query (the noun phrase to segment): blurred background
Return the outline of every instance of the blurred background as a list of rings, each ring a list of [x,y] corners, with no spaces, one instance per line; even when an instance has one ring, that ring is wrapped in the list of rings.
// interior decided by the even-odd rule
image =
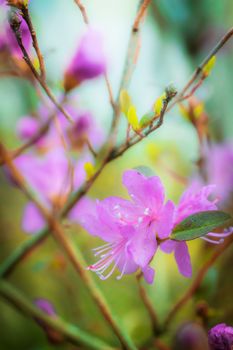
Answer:
[[[129,92],[140,115],[148,111],[156,99],[171,82],[180,90],[188,80],[192,72],[228,29],[232,26],[233,10],[233,0],[154,0],[149,10],[141,35],[141,49],[138,63],[129,88]],[[90,197],[102,199],[110,195],[127,195],[121,183],[122,172],[127,168],[143,165],[151,166],[165,184],[167,197],[177,201],[184,188],[181,178],[188,178],[197,171],[196,163],[199,158],[199,142],[194,126],[182,116],[176,107],[167,115],[163,127],[115,161],[108,165],[91,190]],[[50,238],[20,264],[10,276],[10,281],[32,299],[45,298],[52,302],[58,314],[83,328],[105,339],[114,345],[116,341],[86,290],[54,241]],[[59,97],[64,72],[86,28],[79,10],[72,0],[30,0],[30,10],[46,65],[49,86]],[[84,2],[91,24],[103,33],[108,63],[108,74],[116,97],[121,78],[131,27],[136,14],[137,0],[94,0]],[[209,310],[208,327],[220,322],[233,323],[232,287],[233,251],[231,247],[214,267],[210,269],[195,297],[188,303],[172,324],[169,334],[165,334],[165,341],[174,345],[174,337],[185,322],[198,320],[200,303],[205,300]],[[211,137],[216,143],[232,141],[233,119],[233,39],[219,52],[213,72],[196,94],[197,99],[204,103],[205,112],[208,116]],[[135,276],[124,276],[119,282],[112,277],[105,281],[96,280],[113,309],[138,346],[142,346],[152,334],[148,316],[139,297]],[[26,80],[3,75],[0,70],[0,139],[12,150],[22,142],[17,138],[15,126],[21,117],[32,114],[38,108],[39,100],[34,88]],[[46,336],[37,324],[23,316],[0,299],[0,350],[45,350],[56,348],[47,342]],[[22,193],[10,185],[1,170],[0,175],[0,257],[2,261],[22,242],[29,237],[21,228],[22,211],[26,202]],[[146,287],[161,320],[171,307],[191,282],[179,275],[173,257],[158,252],[153,262],[156,272],[155,284]],[[72,99],[77,107],[89,111],[106,134],[111,124],[112,112],[103,78],[98,78],[81,86],[72,92]],[[101,244],[99,240],[91,237],[78,226],[72,226],[66,231],[74,243],[80,246],[88,265],[93,261],[91,249]],[[189,243],[194,273],[212,248],[199,240]],[[6,19],[0,4],[0,31],[4,27]],[[125,137],[126,122],[122,116],[120,138]],[[61,349],[73,349],[76,347],[60,345]],[[229,201],[226,209],[230,211],[233,206]]]

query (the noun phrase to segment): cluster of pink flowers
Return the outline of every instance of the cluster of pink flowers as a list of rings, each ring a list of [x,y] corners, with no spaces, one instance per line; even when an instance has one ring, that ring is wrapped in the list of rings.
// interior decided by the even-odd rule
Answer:
[[[90,113],[86,112],[75,113],[74,109],[68,108],[74,119],[73,125],[69,123],[62,114],[58,115],[56,120],[50,123],[48,132],[39,138],[33,148],[26,153],[19,156],[13,162],[23,175],[29,186],[33,189],[41,203],[47,208],[53,211],[59,210],[65,203],[70,193],[75,190],[78,190],[85,181],[86,175],[84,168],[85,163],[93,160],[86,143],[87,138],[96,150],[101,146],[103,139],[103,133],[96,125]],[[39,118],[28,116],[21,118],[17,126],[18,135],[23,141],[27,141],[34,137],[39,132],[41,125],[47,121],[48,111],[41,109],[38,114]],[[40,212],[34,203],[30,202],[26,205],[23,216],[22,227],[25,232],[34,234],[45,226],[45,221]],[[85,199],[77,204],[71,212],[69,218],[74,221],[78,219],[73,215],[73,211],[77,212],[77,208],[88,199]],[[75,149],[75,157],[71,154]],[[67,146],[64,148],[64,141]]]
[[[95,203],[92,208],[87,207],[83,207],[79,216],[81,225],[91,234],[99,237],[108,243],[98,248],[94,249],[94,255],[100,258],[99,261],[89,267],[89,269],[96,272],[101,279],[105,279],[112,275],[112,274],[117,267],[121,272],[117,278],[120,279],[123,275],[133,273],[140,268],[147,282],[152,283],[154,279],[154,271],[150,264],[159,246],[164,253],[170,253],[174,252],[176,262],[180,273],[186,277],[191,277],[192,270],[187,243],[184,241],[179,242],[169,238],[174,227],[187,217],[198,212],[216,210],[216,200],[211,200],[210,196],[213,190],[213,186],[206,186],[199,190],[193,185],[184,192],[177,206],[171,200],[165,201],[164,188],[160,180],[157,176],[146,177],[137,170],[127,170],[123,175],[123,184],[127,189],[131,200],[123,199],[119,197],[110,197]],[[230,234],[229,232],[219,234],[210,232],[205,236],[201,238],[212,243],[220,243],[224,237]]]

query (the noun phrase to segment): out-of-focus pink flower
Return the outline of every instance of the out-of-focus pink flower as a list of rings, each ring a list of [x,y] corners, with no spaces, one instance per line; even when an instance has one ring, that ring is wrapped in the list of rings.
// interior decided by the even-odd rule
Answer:
[[[74,149],[79,151],[87,147],[87,138],[94,149],[98,149],[102,145],[104,138],[103,131],[96,123],[90,112],[76,112],[72,107],[66,108],[73,118],[74,122],[72,125],[67,121],[61,113],[58,114],[58,121],[61,130],[66,142],[70,149]],[[29,116],[26,116],[20,119],[17,125],[17,131],[18,135],[22,140],[27,141],[39,133],[39,131],[43,124],[45,124],[48,119],[48,114],[47,110],[41,109],[39,112],[41,119]],[[62,146],[62,142],[61,134],[57,126],[56,122],[52,122],[46,134],[41,136],[34,146],[45,149],[51,149]]]
[[[217,186],[215,192],[219,199],[220,203],[223,203],[227,201],[233,193],[233,143],[224,143],[222,144],[216,144],[212,146],[206,151],[205,158],[205,165],[207,177],[209,183],[213,183]]]
[[[146,177],[136,170],[129,170],[124,173],[123,178],[123,183],[128,191],[132,201],[127,200],[117,197],[111,197],[101,201],[97,201],[95,209],[87,210],[82,213],[80,220],[81,225],[91,234],[101,238],[108,243],[100,248],[95,249],[95,256],[100,256],[100,260],[96,263],[90,266],[89,269],[96,272],[102,279],[106,279],[112,274],[116,267],[121,271],[120,279],[123,274],[133,273],[140,267],[148,283],[153,283],[154,271],[149,264],[155,253],[157,248],[156,234],[161,239],[167,237],[171,231],[173,219],[174,206],[170,200],[164,205],[164,189],[158,177]]]
[[[105,73],[106,69],[106,59],[104,51],[103,43],[103,39],[99,32],[98,32],[93,29],[89,29],[81,39],[77,50],[68,68],[65,73],[64,84],[65,90],[68,91],[72,89],[81,83],[86,80],[95,78]]]
[[[108,278],[114,271],[117,266],[121,273],[120,278],[125,274],[131,273],[135,271],[140,267],[148,283],[153,283],[154,271],[149,265],[156,252],[158,244],[165,253],[175,252],[175,257],[180,273],[186,277],[190,277],[192,273],[190,258],[187,245],[185,241],[179,242],[169,239],[170,234],[175,226],[189,216],[196,213],[204,211],[209,211],[217,209],[216,202],[209,199],[214,186],[207,186],[199,190],[193,186],[184,192],[177,207],[170,201],[164,202],[164,189],[160,179],[156,176],[147,177],[136,170],[127,170],[123,176],[123,183],[127,189],[132,201],[116,197],[110,197],[101,201],[97,201],[94,208],[85,207],[79,218],[80,223],[91,235],[99,237],[108,243],[95,249],[95,256],[99,256],[100,260],[96,263],[90,266],[89,269],[96,272],[102,280]],[[212,243],[219,243],[232,232],[229,231],[225,233],[209,233],[202,238]],[[220,240],[213,240],[211,237],[216,238]]]
[[[233,327],[227,325],[223,323],[215,326],[208,332],[208,337],[209,345],[211,350],[231,350],[233,346]]]
[[[76,162],[68,158],[63,148],[58,148],[40,156],[32,153],[20,156],[14,160],[14,163],[19,170],[23,175],[27,182],[37,195],[41,203],[48,209],[56,210],[62,208],[66,200],[68,195],[71,191],[76,190],[84,183],[86,175],[84,168],[84,164],[89,160],[89,157],[85,157]],[[46,223],[37,206],[32,202],[28,202],[25,208],[22,221],[22,227],[25,232],[33,234],[43,228]],[[79,203],[77,205],[76,212],[78,211]]]

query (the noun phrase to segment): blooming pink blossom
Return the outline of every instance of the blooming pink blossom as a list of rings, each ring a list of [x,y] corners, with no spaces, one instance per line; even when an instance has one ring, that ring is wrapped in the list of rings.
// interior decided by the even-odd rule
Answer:
[[[57,147],[61,147],[63,143],[60,130],[61,130],[66,143],[70,149],[74,149],[79,151],[85,148],[87,149],[87,145],[86,140],[88,139],[91,145],[97,150],[102,145],[104,138],[103,132],[98,126],[90,112],[84,111],[80,111],[76,112],[71,106],[65,107],[75,121],[71,125],[64,117],[62,113],[58,113],[57,120],[58,118],[58,124],[56,121],[51,123],[46,134],[41,136],[35,144],[36,148],[49,149],[53,149]],[[41,119],[30,116],[21,117],[17,125],[17,133],[21,140],[27,141],[36,135],[48,119],[48,111],[41,107],[38,112]]]
[[[63,148],[58,148],[40,156],[34,153],[22,155],[15,159],[14,163],[23,175],[29,185],[33,190],[42,204],[49,210],[57,210],[63,207],[66,201],[68,194],[73,190],[77,190],[82,185],[85,180],[86,175],[84,169],[84,163],[90,160],[88,156],[76,162],[68,158]],[[22,227],[25,232],[33,234],[43,228],[46,222],[36,205],[32,202],[28,202],[25,208],[22,221]],[[76,212],[80,205],[81,202],[77,204]],[[73,216],[69,218],[73,220]],[[70,170],[72,166],[73,171]]]
[[[174,206],[171,201],[164,203],[164,190],[159,178],[155,176],[150,177],[146,177],[136,170],[129,170],[124,173],[123,178],[123,183],[127,189],[131,198],[131,201],[117,197],[111,197],[101,201],[97,201],[94,210],[85,210],[80,217],[80,224],[91,234],[99,237],[108,243],[94,250],[95,256],[99,256],[100,260],[88,268],[99,275],[101,279],[105,279],[111,275],[117,266],[121,273],[119,279],[124,274],[134,273],[139,267],[141,269],[147,282],[152,283],[154,276],[154,271],[149,265],[157,249],[156,232],[158,238],[162,239],[168,236],[171,231],[173,220]]]
[[[132,200],[128,200],[117,197],[110,197],[101,201],[97,201],[94,207],[90,208],[86,207],[80,215],[79,220],[82,226],[91,234],[99,237],[108,243],[98,248],[94,249],[94,255],[100,257],[99,261],[89,267],[90,270],[94,271],[99,275],[101,279],[106,279],[112,274],[117,266],[121,273],[119,279],[124,274],[135,272],[139,267],[142,271],[147,282],[152,283],[154,276],[154,271],[149,265],[156,252],[158,245],[166,253],[174,252],[175,257],[180,273],[186,277],[190,277],[192,273],[190,258],[187,245],[185,241],[178,242],[169,238],[172,231],[175,226],[190,215],[203,211],[217,210],[216,201],[209,198],[213,190],[213,186],[208,186],[204,187],[200,190],[194,187],[194,185],[184,192],[176,208],[172,201],[165,202],[164,189],[160,179],[156,176],[147,177],[136,170],[127,170],[123,176],[123,183],[127,189]],[[230,232],[220,234],[216,233],[209,233],[202,238],[212,243],[220,243],[224,237],[230,234]]]
[[[95,78],[105,73],[106,69],[106,59],[103,46],[103,39],[99,32],[92,29],[89,29],[82,38],[80,42],[77,50],[70,64],[65,73],[65,77],[64,82],[65,88],[68,92],[70,90],[82,82],[86,80]]]

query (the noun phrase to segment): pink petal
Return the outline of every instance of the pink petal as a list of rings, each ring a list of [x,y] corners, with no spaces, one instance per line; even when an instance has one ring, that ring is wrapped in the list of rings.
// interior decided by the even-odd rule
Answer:
[[[179,271],[183,276],[188,277],[188,278],[192,276],[192,269],[188,247],[186,243],[187,242],[178,242],[176,243],[175,252],[175,257]]]
[[[22,227],[24,231],[28,233],[33,234],[42,229],[45,225],[45,221],[39,210],[34,203],[30,202],[26,205],[26,206],[24,211],[22,223]]]
[[[163,242],[161,242],[159,246],[162,251],[168,254],[172,253],[175,249],[177,242],[173,240],[167,240]]]
[[[148,284],[152,284],[154,280],[155,273],[154,269],[149,266],[146,266],[146,267],[142,269],[143,274],[144,278]]]
[[[156,228],[159,238],[164,239],[162,238],[167,238],[170,234],[172,230],[174,223],[174,216],[175,206],[172,201],[169,200],[162,209],[160,216],[159,214],[159,219],[157,223],[156,221]]]
[[[197,183],[195,182],[185,191],[181,197],[176,211],[175,218],[175,225],[182,221],[183,220],[187,217],[198,212],[212,210],[216,210],[217,208],[216,203],[212,201],[208,198],[212,193],[215,187],[214,185],[209,185],[198,189],[197,187]]]
[[[129,250],[132,255],[134,262],[143,268],[149,264],[155,253],[157,249],[157,244],[154,232],[152,229],[147,227],[139,230],[136,232],[129,245]]]
[[[158,210],[162,206],[164,199],[164,189],[162,184],[160,180],[157,176],[146,177],[136,170],[129,170],[124,172],[123,177],[123,182],[124,186],[128,189],[129,194],[134,202],[146,208],[150,208],[154,211]]]

